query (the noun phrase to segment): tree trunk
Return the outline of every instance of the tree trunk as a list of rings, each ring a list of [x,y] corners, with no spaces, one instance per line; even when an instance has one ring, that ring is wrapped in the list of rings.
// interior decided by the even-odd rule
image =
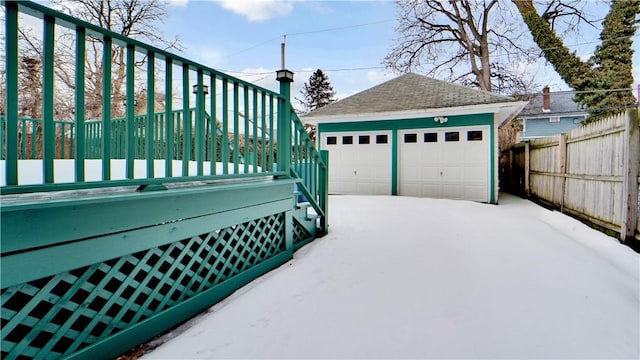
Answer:
[[[533,36],[535,41],[545,54],[545,58],[552,64],[558,73],[566,83],[575,88],[576,84],[581,81],[581,77],[592,72],[590,63],[581,61],[578,56],[570,52],[568,48],[564,46],[563,42],[555,33],[545,19],[538,14],[532,0],[512,0],[518,9]]]

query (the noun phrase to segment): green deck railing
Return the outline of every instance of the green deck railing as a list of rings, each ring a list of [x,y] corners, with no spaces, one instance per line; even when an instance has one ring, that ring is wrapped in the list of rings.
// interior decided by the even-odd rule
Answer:
[[[43,130],[42,125],[42,119],[35,119],[24,117],[19,117],[18,152],[18,159],[42,159],[41,147]],[[71,121],[55,120],[56,144],[55,159],[73,159],[76,153],[74,147],[77,141],[75,123]],[[85,122],[84,127],[85,159],[102,159],[102,122],[98,120],[90,120]],[[126,141],[127,123],[125,118],[116,118],[111,121],[110,137],[111,159],[126,159]],[[167,126],[164,112],[155,112],[153,128],[157,131],[152,137],[155,159],[162,159],[167,149],[168,144],[161,139],[165,139],[164,132]],[[215,140],[219,149],[223,132],[216,124],[209,126],[210,117],[208,113],[204,116],[206,121],[205,132],[205,161],[221,161],[221,153],[214,154],[210,151],[213,147],[208,145]],[[145,143],[146,115],[137,115],[134,119],[133,131],[134,135],[133,142],[135,159],[145,159]],[[252,163],[265,168],[270,167],[275,157],[275,151],[270,142],[270,136],[268,129],[263,137],[251,144],[250,152],[254,148],[253,144],[266,144],[255,148],[265,156],[256,157]],[[184,137],[180,131],[182,110],[174,110],[171,117],[177,130],[173,137],[173,148],[181,148]],[[245,162],[245,150],[242,146],[238,151],[240,155],[240,162]],[[0,115],[0,127],[6,128],[6,116]],[[192,138],[191,158],[195,157],[194,139]],[[175,160],[181,160],[181,152],[173,153]],[[192,120],[196,109],[192,108],[189,112],[189,116]],[[229,143],[229,154],[234,152],[233,143]],[[4,159],[4,146],[2,152],[0,159]],[[234,134],[228,134],[229,138],[233,139]]]
[[[63,190],[239,177],[264,176],[289,177],[289,165],[273,166],[277,161],[276,143],[289,142],[284,131],[279,131],[278,126],[288,114],[278,112],[279,105],[288,100],[281,95],[155,47],[100,28],[32,2],[4,1],[6,48],[6,121],[0,129],[4,174],[2,194]],[[43,25],[42,108],[43,119],[30,121],[39,128],[38,141],[31,141],[27,151],[27,142],[20,139],[21,134],[29,134],[29,120],[21,120],[19,82],[20,48],[18,44],[19,14],[41,20]],[[102,113],[100,120],[89,120],[85,106],[84,60],[89,36],[101,42],[102,61],[102,99],[111,99],[112,53],[117,49],[124,53],[126,78],[124,117],[116,118],[111,116],[116,104],[106,100],[100,106]],[[56,52],[55,33],[60,26],[75,32],[75,64],[71,64],[75,69],[75,109],[73,123],[54,121],[54,72],[53,65]],[[21,184],[18,163],[20,159],[42,157],[42,184]],[[55,159],[74,158],[75,181],[63,183],[55,182]],[[101,181],[87,181],[85,162],[89,159],[101,159]],[[125,159],[125,178],[111,178],[113,159]],[[140,93],[141,83],[148,103],[143,114],[135,113],[135,96]],[[164,89],[165,110],[157,114],[153,106],[154,99]],[[69,126],[73,132],[70,142],[62,141],[57,127]],[[134,166],[139,166],[138,160],[144,160],[146,177],[134,176]],[[146,70],[141,70],[136,62],[136,54],[146,59]],[[159,165],[156,160],[164,160],[163,177],[154,176]],[[211,165],[205,172],[206,161],[220,160],[218,166]],[[175,172],[173,160],[181,160],[181,169]],[[56,152],[56,142],[64,146],[65,153]],[[217,132],[220,141],[211,141],[208,137]],[[209,114],[220,121],[209,121]],[[151,116],[156,121],[144,121]]]

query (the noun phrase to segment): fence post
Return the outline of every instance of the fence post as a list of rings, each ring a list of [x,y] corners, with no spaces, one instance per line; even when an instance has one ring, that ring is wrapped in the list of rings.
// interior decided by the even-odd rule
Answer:
[[[524,178],[525,194],[527,197],[531,195],[530,188],[530,142],[526,140],[525,145],[525,151]]]
[[[620,232],[620,240],[624,242],[628,238],[634,237],[638,219],[638,183],[640,156],[640,129],[638,109],[626,111],[626,115],[625,144],[624,178],[623,187],[624,194],[622,206],[622,220]]]
[[[294,73],[285,69],[277,71],[276,76],[277,74],[276,80],[280,82],[280,95],[283,97],[278,99],[278,137],[278,171],[284,171],[287,177],[290,175],[291,159],[291,139],[292,135],[291,122],[291,113],[290,94],[291,82],[293,82],[293,77]]]
[[[567,137],[566,133],[561,133],[559,141],[558,159],[559,165],[559,174],[561,182],[560,207],[560,211],[563,212],[564,210],[565,197],[566,183],[567,177],[566,177],[567,143]]]

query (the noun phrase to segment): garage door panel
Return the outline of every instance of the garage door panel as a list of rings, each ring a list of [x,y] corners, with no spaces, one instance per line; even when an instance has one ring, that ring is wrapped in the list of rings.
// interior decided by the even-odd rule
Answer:
[[[440,179],[441,175],[440,167],[430,166],[423,166],[421,170],[421,176],[423,180],[430,181],[437,181]]]
[[[473,181],[477,181],[485,183],[487,179],[487,172],[485,167],[483,166],[470,166],[464,168],[464,177],[467,181],[471,182]]]
[[[391,170],[389,167],[385,167],[377,166],[374,170],[374,178],[377,180],[382,181],[386,183],[391,177]]]
[[[464,188],[463,184],[447,183],[448,184],[443,184],[442,189],[442,197],[450,199],[464,199]]]
[[[391,193],[390,184],[386,184],[376,183],[377,184],[373,184],[373,194],[376,195],[387,195]]]
[[[391,144],[387,141],[387,143],[377,143],[376,135],[386,135],[387,139],[391,138],[391,131],[376,131],[374,132],[357,132],[325,133],[321,134],[321,149],[329,151],[329,194],[377,194],[380,188],[386,189],[386,194],[390,194],[391,185]],[[361,136],[368,136],[369,144],[359,142]],[[352,144],[344,144],[344,136],[352,139]],[[329,144],[326,139],[332,136],[334,144]]]
[[[421,185],[421,192],[413,196],[417,196],[426,197],[437,198],[441,198],[442,196],[442,185],[438,183],[424,182]]]
[[[453,166],[450,165],[443,167],[441,178],[442,181],[463,181],[464,179],[464,170],[462,167],[458,166]]]
[[[489,201],[489,160],[490,156],[488,136],[489,126],[471,126],[469,127],[438,129],[426,129],[399,131],[398,137],[399,141],[398,147],[399,155],[398,182],[400,195],[423,196],[441,198],[464,199],[479,201]],[[417,143],[406,143],[404,133],[417,133]],[[419,174],[415,173],[416,166],[420,169]],[[415,190],[418,183],[419,189]]]

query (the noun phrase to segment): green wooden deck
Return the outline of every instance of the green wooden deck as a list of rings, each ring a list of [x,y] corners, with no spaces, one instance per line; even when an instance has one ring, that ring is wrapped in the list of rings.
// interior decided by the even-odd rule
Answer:
[[[112,358],[195,315],[257,277],[291,259],[294,250],[327,232],[327,153],[318,151],[290,105],[290,83],[282,80],[279,94],[149,45],[119,35],[29,1],[1,1],[5,11],[6,113],[0,115],[0,213],[1,355],[2,359]],[[101,43],[105,84],[102,98],[110,98],[111,54],[121,48],[126,56],[126,101],[124,117],[111,117],[113,103],[103,102],[99,119],[91,119],[84,107],[84,61],[88,35]],[[42,119],[31,119],[20,114],[18,29],[20,16],[28,16],[43,24]],[[54,119],[54,34],[61,26],[75,33],[76,78],[74,119]],[[169,90],[165,95],[166,108],[159,111],[151,105],[136,113],[134,80],[136,53],[150,59],[146,65],[146,91],[151,101],[161,89],[181,88],[180,108],[176,105]],[[27,163],[37,165],[39,180],[26,182],[24,172]],[[60,163],[71,164],[71,174],[61,174]],[[90,167],[97,164],[98,176]]]

